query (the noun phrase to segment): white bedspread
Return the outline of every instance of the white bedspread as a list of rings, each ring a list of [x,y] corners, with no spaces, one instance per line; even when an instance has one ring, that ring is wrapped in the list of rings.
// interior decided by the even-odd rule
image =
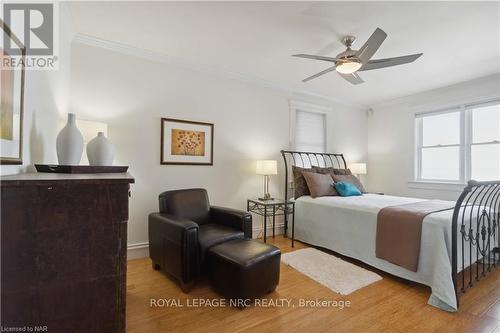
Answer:
[[[375,252],[377,217],[379,210],[388,206],[424,201],[423,199],[390,196],[386,195],[366,194],[362,196],[348,197],[322,197],[313,199],[308,196],[297,198],[295,206],[295,238],[310,244],[326,248],[347,256],[360,260],[372,266],[399,277],[430,286],[433,291],[427,303],[447,311],[457,311],[457,306],[451,271],[451,225],[453,210],[446,211],[430,214],[423,220],[418,272],[413,272],[376,257]]]

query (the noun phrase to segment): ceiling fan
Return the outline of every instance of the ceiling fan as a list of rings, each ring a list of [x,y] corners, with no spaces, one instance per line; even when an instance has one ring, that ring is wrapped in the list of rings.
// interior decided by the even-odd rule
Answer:
[[[397,57],[380,59],[371,59],[388,35],[382,29],[377,28],[363,46],[358,50],[350,49],[355,40],[354,36],[347,36],[342,39],[342,43],[347,47],[346,51],[339,54],[334,58],[330,57],[304,54],[296,54],[292,56],[303,58],[325,61],[334,63],[335,65],[326,69],[303,80],[303,83],[335,70],[339,73],[339,75],[351,83],[356,85],[364,82],[357,72],[370,70],[400,65],[413,62],[420,57],[423,53]]]

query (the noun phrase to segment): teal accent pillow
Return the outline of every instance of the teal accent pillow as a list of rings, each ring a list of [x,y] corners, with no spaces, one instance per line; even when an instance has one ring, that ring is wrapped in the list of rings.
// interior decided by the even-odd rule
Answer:
[[[355,196],[359,196],[362,195],[362,194],[358,188],[354,185],[350,183],[346,182],[336,182],[335,184],[335,188],[338,193],[343,197]]]

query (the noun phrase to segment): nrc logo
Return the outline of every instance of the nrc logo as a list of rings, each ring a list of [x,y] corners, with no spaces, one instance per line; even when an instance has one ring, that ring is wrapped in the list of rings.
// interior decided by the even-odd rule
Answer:
[[[25,47],[26,51],[26,55],[35,55],[46,56],[53,55],[54,51],[54,12],[52,3],[10,3],[3,5],[4,22],[15,33],[17,38]],[[3,48],[9,54],[16,54],[20,51],[18,45],[10,38],[3,38],[4,42]]]

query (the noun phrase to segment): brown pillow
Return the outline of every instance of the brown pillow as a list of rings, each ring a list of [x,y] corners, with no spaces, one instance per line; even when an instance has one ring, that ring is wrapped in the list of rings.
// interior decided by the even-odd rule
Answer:
[[[294,198],[296,199],[304,195],[310,195],[310,191],[309,190],[305,179],[301,172],[305,171],[310,172],[315,172],[311,169],[303,168],[292,166],[293,177],[294,183]]]
[[[359,179],[355,176],[351,174],[349,175],[333,175],[332,177],[335,182],[345,182],[350,183],[357,187],[358,188],[360,192],[365,193],[366,191],[363,186]]]
[[[322,167],[312,166],[313,170],[317,173],[325,174],[340,175],[348,175],[352,174],[350,170],[351,169],[339,169],[331,167]]]
[[[351,170],[349,169],[334,169],[334,174],[337,175],[352,175]]]
[[[302,172],[303,175],[307,183],[312,198],[320,197],[325,196],[339,196],[333,185],[334,183],[331,175],[327,174],[322,174],[311,172]]]

